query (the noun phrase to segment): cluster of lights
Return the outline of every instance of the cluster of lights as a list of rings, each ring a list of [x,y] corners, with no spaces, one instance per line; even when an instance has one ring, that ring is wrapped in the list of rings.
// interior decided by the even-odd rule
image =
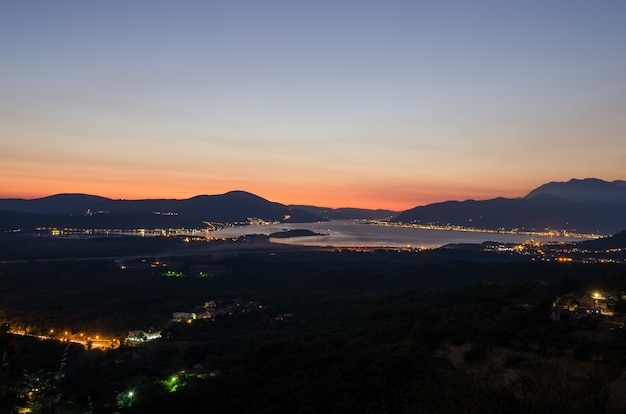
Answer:
[[[423,229],[428,230],[438,230],[470,232],[501,234],[524,235],[538,237],[565,237],[591,239],[597,239],[603,237],[607,235],[594,234],[576,233],[565,230],[558,230],[546,229],[542,231],[527,231],[516,229],[485,229],[473,227],[449,224],[443,225],[432,223],[425,224],[394,222],[383,220],[371,220],[369,223],[382,226],[386,226]]]
[[[55,329],[49,329],[47,333],[41,335],[28,333],[26,329],[23,329],[19,326],[15,328],[11,328],[9,332],[13,334],[33,337],[42,340],[56,340],[64,342],[69,342],[82,345],[86,348],[93,347],[104,348],[102,349],[117,347],[116,340],[101,338],[99,334],[93,337],[87,336],[83,333],[79,333],[73,334],[69,331],[65,330],[55,335]]]

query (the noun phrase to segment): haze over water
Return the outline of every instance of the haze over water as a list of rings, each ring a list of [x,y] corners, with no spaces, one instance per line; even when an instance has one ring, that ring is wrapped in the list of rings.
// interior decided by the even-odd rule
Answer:
[[[564,241],[580,241],[580,238],[554,237],[488,233],[451,230],[436,230],[413,228],[378,226],[350,220],[338,220],[325,222],[260,225],[250,225],[224,228],[211,233],[216,238],[228,238],[254,234],[269,234],[286,230],[305,229],[325,235],[319,236],[293,237],[287,238],[271,238],[272,242],[308,246],[359,247],[398,247],[433,248],[456,243],[481,243],[487,241],[495,241],[507,243],[519,243],[530,240],[559,242]]]

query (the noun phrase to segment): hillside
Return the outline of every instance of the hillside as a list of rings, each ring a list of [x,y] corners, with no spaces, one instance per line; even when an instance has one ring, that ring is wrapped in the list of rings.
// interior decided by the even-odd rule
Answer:
[[[605,181],[593,178],[581,179],[583,180],[573,179],[567,182],[551,182],[540,186],[529,193],[525,198],[531,198],[541,194],[545,194],[554,196],[577,203],[594,202],[598,202],[612,204],[626,204],[626,181],[617,180],[612,182]]]
[[[614,233],[626,229],[626,182],[616,181],[612,183],[595,179],[573,180],[566,183],[550,183],[539,187],[529,193],[526,197],[513,199],[499,198],[484,200],[451,201],[416,207],[399,214],[393,221],[409,223],[413,222],[425,224],[431,223],[443,225],[447,224],[490,229],[500,229],[542,230],[547,228],[592,233]]]
[[[6,231],[18,228],[31,229],[38,227],[107,228],[132,228],[203,227],[202,221],[223,222],[234,222],[247,221],[249,217],[271,221],[306,222],[318,221],[322,218],[307,211],[294,207],[272,202],[253,194],[241,191],[234,191],[219,195],[203,195],[181,200],[171,199],[115,200],[97,196],[78,194],[62,194],[32,200],[16,199],[0,199],[0,230]]]
[[[384,209],[332,208],[304,205],[282,205],[244,191],[233,191],[219,195],[201,195],[186,199],[171,199],[117,200],[87,194],[60,194],[32,200],[18,199],[0,199],[0,231],[41,227],[106,228],[157,228],[202,227],[202,221],[221,222],[239,222],[254,218],[270,221],[306,222],[346,219],[384,219],[396,216],[392,220],[397,222],[462,226],[489,229],[516,229],[530,231],[541,231],[545,229],[564,230],[590,233],[613,234],[626,228],[626,181],[605,181],[593,178],[580,180],[574,179],[567,182],[551,182],[537,187],[521,198],[496,198],[488,200],[449,201],[421,206],[399,213]]]

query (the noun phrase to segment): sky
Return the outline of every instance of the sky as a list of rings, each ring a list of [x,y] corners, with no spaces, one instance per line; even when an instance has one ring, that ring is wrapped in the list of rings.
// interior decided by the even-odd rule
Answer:
[[[401,210],[438,201],[522,196],[545,182],[594,177],[610,181],[626,177],[626,3],[620,0],[413,1],[271,1],[48,0],[0,1],[0,197],[34,198],[60,193],[88,193],[114,198],[184,198],[241,189],[280,203]]]

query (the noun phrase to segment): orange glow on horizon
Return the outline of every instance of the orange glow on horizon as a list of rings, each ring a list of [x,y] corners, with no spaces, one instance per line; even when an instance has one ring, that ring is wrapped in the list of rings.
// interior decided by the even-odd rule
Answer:
[[[489,191],[482,188],[454,188],[446,187],[441,184],[431,184],[394,186],[386,187],[380,184],[363,187],[320,184],[295,185],[291,183],[270,184],[252,183],[248,185],[242,182],[213,184],[205,188],[194,183],[178,183],[172,182],[154,182],[142,184],[128,183],[121,185],[117,182],[73,183],[64,182],[58,183],[22,184],[12,183],[0,190],[0,198],[18,198],[31,199],[66,193],[80,193],[116,199],[138,200],[143,199],[185,199],[200,195],[217,195],[237,190],[246,191],[273,202],[278,202],[283,204],[310,205],[333,208],[343,208],[347,207],[401,211],[428,204],[449,201],[463,201],[469,199],[486,199],[498,197],[521,197],[533,188],[514,189],[508,188],[506,193],[498,189]]]

